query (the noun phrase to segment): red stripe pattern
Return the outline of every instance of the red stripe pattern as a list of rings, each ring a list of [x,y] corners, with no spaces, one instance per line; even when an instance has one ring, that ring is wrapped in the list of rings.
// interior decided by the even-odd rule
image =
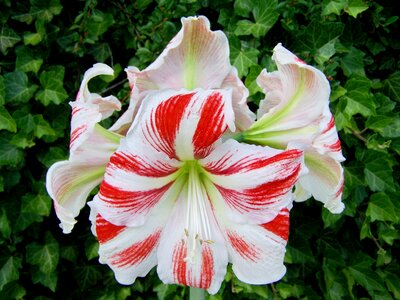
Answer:
[[[215,275],[214,268],[215,268],[214,257],[210,246],[206,243],[202,243],[201,248],[201,269],[196,268],[196,263],[192,265],[192,264],[186,262],[185,259],[187,255],[187,247],[184,243],[179,243],[175,248],[173,253],[172,262],[172,268],[174,279],[176,283],[198,288],[204,289],[208,289],[210,287]]]
[[[283,209],[277,216],[276,218],[269,222],[261,225],[260,226],[266,230],[273,233],[281,238],[286,241],[288,240],[289,232],[289,210],[287,209]]]
[[[111,240],[126,229],[126,227],[124,226],[118,226],[111,223],[106,220],[99,214],[98,214],[96,218],[96,231],[97,237],[101,245]]]
[[[152,147],[158,151],[164,152],[170,158],[176,158],[175,145],[175,139],[186,110],[193,97],[194,93],[187,94],[182,94],[173,96],[162,102],[152,111],[150,120],[146,123],[146,127],[142,129],[144,136]]]
[[[222,93],[214,92],[208,96],[202,106],[200,115],[200,119],[193,137],[194,153],[196,159],[204,158],[211,152],[212,146],[221,136],[226,130],[227,126],[224,113],[224,105]]]
[[[232,231],[227,230],[227,235],[230,243],[233,249],[244,259],[249,261],[256,262],[260,259],[260,255],[259,251],[255,245],[251,244],[250,244],[243,238],[236,233]]]
[[[145,239],[141,241],[137,242],[125,249],[114,255],[111,259],[111,264],[119,268],[132,266],[140,264],[143,261],[155,250],[158,245],[162,230],[160,229],[150,235]]]

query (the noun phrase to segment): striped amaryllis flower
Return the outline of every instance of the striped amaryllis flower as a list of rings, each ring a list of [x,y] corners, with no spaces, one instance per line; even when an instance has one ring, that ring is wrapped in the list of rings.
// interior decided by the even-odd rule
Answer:
[[[132,66],[126,69],[127,74],[131,88],[131,96],[129,108],[111,129],[121,129],[129,127],[143,100],[150,91],[169,89],[182,89],[193,90],[197,88],[208,89],[231,89],[233,109],[235,114],[235,124],[238,130],[243,130],[249,127],[254,121],[256,115],[247,107],[247,99],[249,92],[238,76],[237,69],[230,64],[228,39],[222,31],[210,31],[210,21],[203,16],[181,18],[182,28],[178,33],[168,44],[161,54],[153,63],[143,70]]]
[[[253,145],[241,144],[234,140],[221,141],[221,137],[227,129],[234,131],[234,115],[231,102],[231,90],[207,90],[197,89],[192,91],[183,90],[179,91],[169,90],[149,93],[126,137],[111,158],[98,194],[91,203],[92,230],[100,242],[99,252],[100,262],[109,264],[121,284],[132,284],[138,276],[145,276],[156,264],[159,277],[165,283],[176,283],[206,289],[212,294],[218,291],[225,274],[228,261],[233,264],[233,270],[240,280],[253,284],[269,283],[280,279],[285,273],[283,262],[288,232],[288,217],[292,199],[292,188],[298,179],[303,155],[302,150],[292,149],[284,151]]]
[[[325,207],[333,213],[339,213],[343,211],[344,205],[341,200],[343,186],[344,182],[343,169],[340,162],[344,161],[341,151],[341,147],[333,117],[329,109],[330,86],[324,74],[315,68],[307,64],[282,46],[278,44],[274,49],[273,57],[279,70],[269,73],[264,69],[256,81],[266,94],[265,100],[261,101],[258,113],[258,119],[243,135],[244,141],[275,147],[279,149],[285,149],[289,143],[295,143],[304,150],[305,164],[309,172],[300,178],[296,188],[296,201],[304,201],[312,196],[317,200],[323,202]]]
[[[64,233],[70,233],[76,222],[76,218],[83,207],[89,194],[102,180],[106,166],[112,153],[117,149],[121,136],[100,126],[98,122],[108,117],[116,110],[120,110],[121,106],[120,101],[113,96],[103,97],[88,90],[88,84],[89,80],[96,76],[103,75],[113,75],[113,69],[104,64],[98,63],[85,72],[82,82],[75,101],[70,102],[72,109],[71,127],[70,148],[70,155],[68,160],[58,162],[52,165],[48,171],[46,181],[46,188],[53,201],[56,213],[61,222],[60,225]]]

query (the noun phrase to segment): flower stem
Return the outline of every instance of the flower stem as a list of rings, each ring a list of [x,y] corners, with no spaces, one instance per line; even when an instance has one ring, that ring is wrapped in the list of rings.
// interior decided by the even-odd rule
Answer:
[[[205,290],[203,289],[190,287],[190,295],[189,299],[192,300],[201,300],[205,299]]]

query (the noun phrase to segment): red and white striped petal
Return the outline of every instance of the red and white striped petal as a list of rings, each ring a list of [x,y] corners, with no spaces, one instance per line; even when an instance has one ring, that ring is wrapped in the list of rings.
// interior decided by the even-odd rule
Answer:
[[[196,183],[189,179],[189,182],[185,185],[166,226],[163,232],[157,254],[158,260],[158,264],[157,271],[160,279],[166,284],[181,284],[202,289],[206,289],[210,294],[214,294],[218,291],[226,273],[226,269],[228,261],[228,257],[223,238],[214,216],[211,206],[204,188],[200,182]],[[197,188],[192,187],[198,183]]]
[[[289,210],[284,207],[274,219],[267,223],[259,225],[244,224],[232,223],[225,219],[224,232],[229,256],[229,260],[232,264],[233,271],[239,280],[249,284],[268,284],[281,279],[286,272],[286,268],[283,263],[289,231]]]
[[[234,131],[234,118],[231,100],[231,91],[227,90],[197,90],[189,92],[185,91],[179,91],[168,90],[150,93],[143,103],[137,118],[138,121],[133,124],[127,136],[133,140],[143,140],[152,148],[159,152],[165,153],[170,158],[175,158],[181,160],[190,160],[203,157],[209,154],[213,147],[213,145],[229,127]]]
[[[105,165],[85,165],[79,162],[63,161],[56,163],[51,166],[47,173],[46,184],[47,191],[53,200],[54,205],[57,216],[61,222],[59,226],[63,229],[63,233],[70,233],[76,222],[75,218],[78,216],[80,211],[86,203],[86,200],[90,193],[101,181],[103,177],[105,169]]]
[[[182,28],[178,34],[172,39],[166,48],[162,53],[149,67],[144,70],[146,77],[160,89],[178,89],[185,88],[189,90],[197,88],[211,89],[216,88],[220,88],[223,81],[230,71],[231,67],[229,59],[229,47],[227,38],[222,31],[211,31],[208,19],[203,16],[196,17],[182,18]]]
[[[160,205],[161,201],[173,201],[178,195],[176,191],[177,185],[174,181],[179,176],[178,169],[181,163],[173,159],[168,158],[164,153],[158,152],[138,140],[127,138],[122,141],[118,150],[111,156],[98,196],[95,200],[95,204],[100,214],[106,219],[112,223],[117,225],[132,226],[138,226],[143,225],[153,210]]]
[[[340,163],[336,160],[328,155],[322,155],[312,149],[307,149],[305,153],[305,164],[309,171],[309,173],[300,177],[296,187],[309,193],[317,200],[323,203],[328,210],[333,213],[341,213],[344,209],[344,205],[341,200],[344,181],[343,169]],[[296,197],[296,201],[306,200],[307,198]]]
[[[323,130],[321,134],[314,140],[312,145],[314,149],[318,151],[321,155],[326,154],[328,155],[340,163],[346,159],[342,156],[341,145],[336,128],[334,119],[332,115],[329,116],[322,121],[322,126]]]
[[[264,223],[273,219],[281,209],[288,206],[292,201],[292,189],[300,174],[304,153],[300,150],[294,149],[283,151],[260,146],[241,144],[233,140],[229,140],[216,148],[208,157],[200,161],[206,172],[208,181],[207,189],[214,206],[225,206],[225,210],[234,221],[256,224]]]
[[[113,271],[118,282],[122,284],[133,284],[137,277],[145,277],[151,269],[157,264],[157,250],[162,232],[169,214],[168,212],[160,211],[146,222],[143,226],[135,227],[118,226],[111,223],[98,214],[95,204],[91,201],[91,213],[92,229],[97,237],[99,242],[99,261],[104,264],[107,264]]]
[[[311,144],[314,138],[321,132],[320,123],[321,119],[330,114],[329,109],[329,102],[330,86],[325,76],[322,72],[315,68],[306,64],[285,48],[279,43],[274,49],[273,58],[277,64],[278,72],[268,73],[264,70],[260,75],[258,79],[258,83],[264,90],[266,97],[261,104],[263,114],[245,133],[245,139],[249,141],[255,141],[265,145],[277,147],[284,149],[290,141],[295,141],[302,142],[306,144]],[[270,102],[265,105],[264,102]]]
[[[238,76],[237,69],[234,67],[232,67],[230,72],[223,82],[222,81],[221,89],[232,89],[232,103],[235,116],[235,124],[238,130],[243,131],[248,128],[253,124],[255,119],[255,115],[249,108],[247,104],[247,100],[249,93],[247,89],[243,83]]]

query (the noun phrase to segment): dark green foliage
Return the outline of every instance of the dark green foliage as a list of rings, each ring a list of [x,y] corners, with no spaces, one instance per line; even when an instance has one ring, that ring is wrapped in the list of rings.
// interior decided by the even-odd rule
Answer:
[[[132,287],[117,284],[111,270],[97,261],[97,244],[90,231],[88,209],[84,209],[74,230],[69,236],[62,234],[44,187],[46,171],[51,164],[67,157],[68,149],[70,108],[67,103],[74,99],[84,71],[96,62],[106,62],[117,72],[111,82],[108,78],[92,80],[91,89],[100,92],[118,83],[117,87],[106,91],[117,96],[127,105],[129,88],[122,69],[130,64],[142,69],[154,60],[180,28],[180,17],[204,14],[211,20],[213,30],[222,29],[228,36],[231,48],[231,61],[250,90],[251,107],[255,108],[262,95],[254,81],[261,68],[272,70],[271,56],[273,47],[280,42],[310,64],[316,66],[326,74],[332,86],[331,102],[346,159],[344,199],[347,208],[342,215],[332,215],[315,201],[295,204],[291,214],[291,233],[286,258],[287,274],[280,282],[265,286],[250,286],[239,281],[229,271],[219,293],[211,299],[400,299],[400,196],[399,177],[400,131],[400,28],[395,1],[349,0],[205,0],[87,1],[33,0],[15,1],[5,0],[0,3],[0,274],[0,299],[186,299],[189,288],[162,285],[154,270],[145,278],[138,279]]]

